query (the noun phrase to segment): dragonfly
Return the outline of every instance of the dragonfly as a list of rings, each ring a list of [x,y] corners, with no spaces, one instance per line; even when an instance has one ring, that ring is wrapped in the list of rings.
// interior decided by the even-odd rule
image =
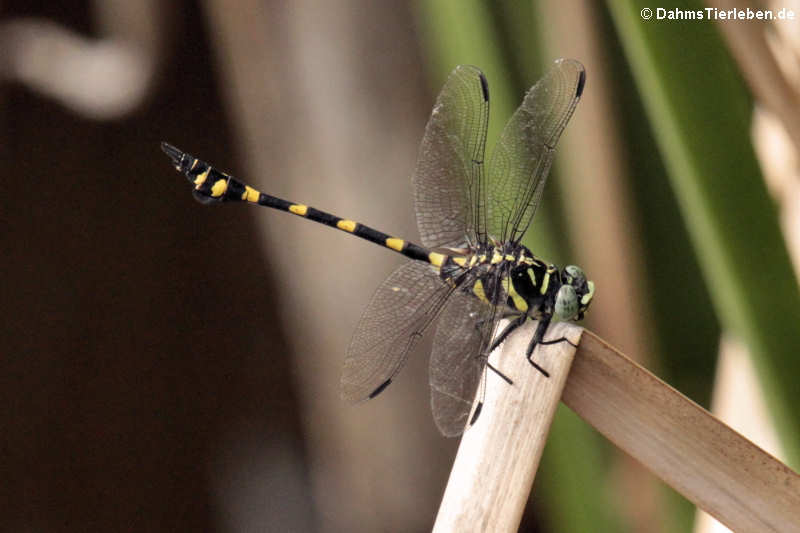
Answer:
[[[513,381],[490,363],[487,356],[528,319],[539,321],[525,354],[533,369],[548,377],[548,371],[533,359],[535,347],[569,341],[565,338],[545,339],[550,323],[582,319],[594,296],[594,284],[577,265],[560,268],[537,257],[520,242],[534,219],[561,134],[579,102],[586,80],[584,67],[576,60],[559,58],[525,96],[522,103],[508,121],[487,165],[484,160],[489,112],[489,86],[485,76],[477,67],[462,65],[453,70],[439,94],[426,127],[412,179],[415,211],[421,245],[376,230],[369,226],[301,204],[268,195],[165,142],[161,148],[193,185],[193,196],[202,203],[244,202],[281,210],[330,226],[393,250],[411,259],[389,275],[376,291],[361,318],[347,350],[341,380],[342,398],[356,404],[376,397],[394,381],[421,336],[437,321],[429,364],[432,417],[443,436],[457,436],[476,421],[483,405],[478,393],[482,375],[491,370],[513,387]]]

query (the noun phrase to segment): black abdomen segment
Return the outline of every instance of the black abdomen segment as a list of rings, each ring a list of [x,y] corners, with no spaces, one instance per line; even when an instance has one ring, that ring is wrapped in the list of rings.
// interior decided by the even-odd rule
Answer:
[[[198,201],[205,204],[211,204],[232,201],[243,201],[281,210],[312,220],[354,235],[374,243],[391,249],[411,259],[428,262],[436,266],[441,266],[447,257],[410,242],[389,235],[354,221],[342,218],[306,205],[293,203],[261,192],[216,169],[204,162],[166,143],[162,143],[162,149],[172,160],[177,170],[183,173],[194,186],[193,194]]]

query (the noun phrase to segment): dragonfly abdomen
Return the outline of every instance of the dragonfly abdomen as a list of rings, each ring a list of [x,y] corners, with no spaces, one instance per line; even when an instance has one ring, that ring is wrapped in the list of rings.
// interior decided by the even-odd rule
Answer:
[[[203,204],[211,204],[232,201],[236,202],[243,201],[288,212],[343,231],[395,251],[411,259],[427,262],[440,268],[448,256],[427,249],[416,244],[379,231],[355,221],[337,216],[303,204],[295,203],[263,193],[227,174],[219,171],[209,164],[166,143],[162,143],[162,150],[170,156],[177,169],[186,175],[187,179],[194,184],[193,196]]]

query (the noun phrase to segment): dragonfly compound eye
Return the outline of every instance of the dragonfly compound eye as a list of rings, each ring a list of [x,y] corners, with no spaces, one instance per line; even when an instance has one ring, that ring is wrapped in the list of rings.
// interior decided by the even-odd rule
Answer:
[[[574,287],[570,285],[562,285],[557,293],[555,303],[555,315],[561,320],[569,320],[577,314],[579,309],[579,305],[577,293]]]
[[[582,269],[574,265],[567,265],[562,272],[562,282],[577,288],[582,286],[586,282],[586,277]]]

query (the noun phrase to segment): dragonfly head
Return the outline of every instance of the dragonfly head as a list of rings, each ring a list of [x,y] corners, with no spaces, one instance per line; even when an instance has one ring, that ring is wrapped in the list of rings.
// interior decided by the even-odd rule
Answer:
[[[561,271],[561,286],[556,295],[554,308],[554,312],[557,318],[561,320],[578,320],[582,319],[592,300],[594,293],[594,283],[587,280],[583,271],[578,267],[570,264]]]

